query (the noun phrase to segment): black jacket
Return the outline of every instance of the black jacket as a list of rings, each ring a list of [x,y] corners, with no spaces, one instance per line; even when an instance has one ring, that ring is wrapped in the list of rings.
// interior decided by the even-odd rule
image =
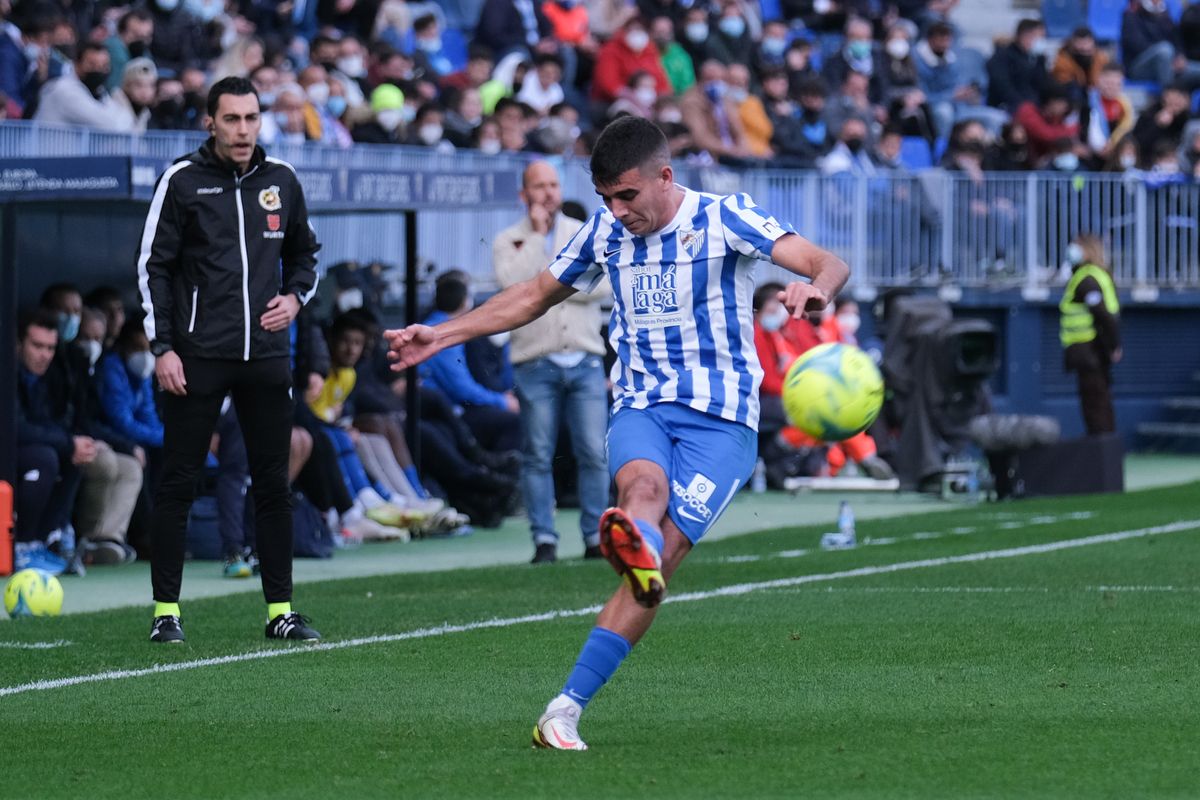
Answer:
[[[1021,49],[1015,42],[1005,47],[997,49],[987,64],[988,84],[988,105],[1004,109],[1013,115],[1022,103],[1027,101],[1038,102],[1041,91],[1048,81],[1045,58],[1040,55],[1032,55]]]
[[[65,365],[54,362],[43,376],[35,376],[22,366],[17,367],[17,441],[19,446],[32,445],[47,445],[54,449],[62,464],[69,464],[74,454],[74,423],[75,411],[72,402],[69,378]]]
[[[303,305],[316,290],[315,254],[320,248],[309,222],[303,191],[291,165],[268,157],[257,147],[247,172],[239,177],[233,165],[216,157],[211,139],[196,152],[179,160],[159,178],[144,228],[137,264],[143,304],[154,308],[144,324],[156,355],[172,348],[182,356],[248,360],[289,356],[289,331],[268,332],[258,323],[270,300],[278,294],[296,294]]]

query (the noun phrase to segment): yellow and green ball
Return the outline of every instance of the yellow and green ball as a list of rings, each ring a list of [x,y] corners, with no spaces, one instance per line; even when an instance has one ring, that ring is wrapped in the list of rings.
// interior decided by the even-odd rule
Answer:
[[[874,422],[881,410],[884,394],[883,379],[877,367],[866,353],[854,346],[829,342],[806,352],[792,364],[785,377],[782,396],[785,411],[792,425],[814,438],[826,442],[840,442],[862,432]]]
[[[24,569],[12,575],[5,586],[4,595],[4,605],[9,617],[48,616],[56,616],[60,614],[63,602],[63,589],[57,578],[50,574],[36,569]]]

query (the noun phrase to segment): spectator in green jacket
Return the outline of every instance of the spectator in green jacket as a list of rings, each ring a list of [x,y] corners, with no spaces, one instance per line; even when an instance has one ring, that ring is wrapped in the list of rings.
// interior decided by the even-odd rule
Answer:
[[[695,69],[691,56],[675,39],[673,23],[669,17],[661,16],[654,19],[651,26],[652,38],[659,51],[661,63],[675,96],[681,95],[695,84]]]

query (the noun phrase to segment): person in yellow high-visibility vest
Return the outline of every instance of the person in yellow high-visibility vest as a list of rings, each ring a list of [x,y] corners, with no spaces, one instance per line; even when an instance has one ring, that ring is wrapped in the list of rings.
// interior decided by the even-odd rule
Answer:
[[[1115,420],[1111,392],[1111,366],[1121,360],[1119,316],[1120,308],[1115,284],[1105,264],[1103,246],[1099,238],[1089,234],[1080,234],[1067,246],[1067,258],[1074,268],[1060,303],[1060,340],[1064,348],[1065,369],[1077,373],[1082,412],[1087,433],[1091,435],[1115,432]]]

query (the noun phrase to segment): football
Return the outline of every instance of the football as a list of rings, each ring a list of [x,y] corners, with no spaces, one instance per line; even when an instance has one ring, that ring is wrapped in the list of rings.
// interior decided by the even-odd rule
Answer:
[[[56,616],[60,614],[63,602],[63,589],[57,578],[50,574],[36,569],[24,569],[12,575],[5,586],[4,595],[4,606],[10,617],[46,616]]]
[[[785,411],[792,424],[813,438],[826,442],[840,442],[862,432],[874,422],[881,409],[884,393],[883,379],[880,372],[869,356],[858,347],[829,342],[807,351],[792,364],[785,377],[782,396]]]

